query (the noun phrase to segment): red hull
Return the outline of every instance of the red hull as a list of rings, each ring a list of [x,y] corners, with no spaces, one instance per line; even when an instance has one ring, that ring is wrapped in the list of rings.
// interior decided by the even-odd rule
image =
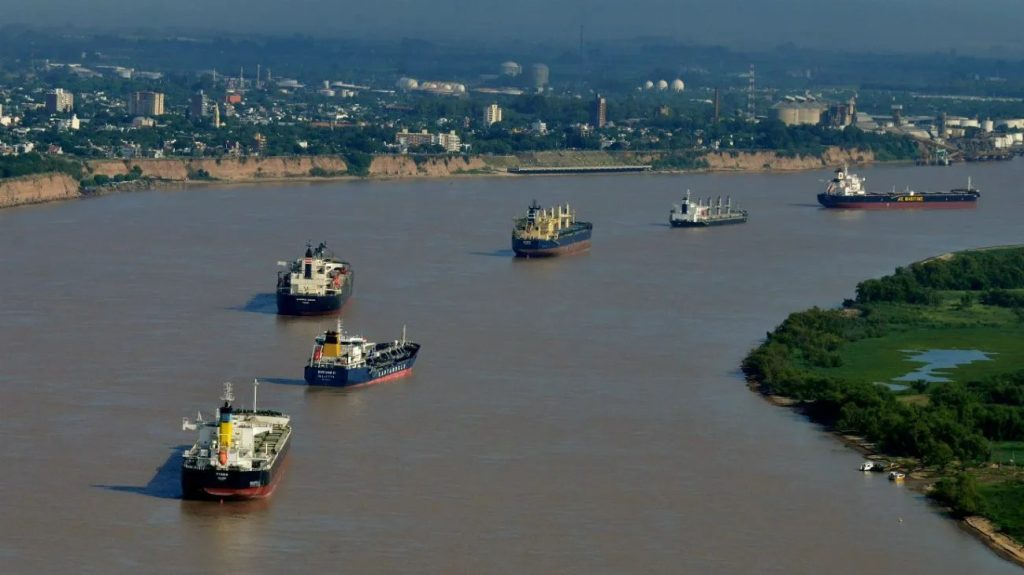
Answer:
[[[204,489],[205,493],[214,498],[225,499],[260,499],[268,497],[272,494],[276,487],[277,481],[267,486],[239,489],[216,489],[210,488]]]
[[[412,367],[404,370],[393,373],[386,376],[363,383],[347,386],[346,389],[360,388],[401,378],[412,373]]]

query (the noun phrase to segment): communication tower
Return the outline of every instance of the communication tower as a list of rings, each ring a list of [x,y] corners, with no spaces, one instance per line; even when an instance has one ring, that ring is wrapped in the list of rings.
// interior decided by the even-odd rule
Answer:
[[[753,122],[756,118],[755,99],[755,68],[752,63],[749,68],[747,96],[747,116],[748,120]]]

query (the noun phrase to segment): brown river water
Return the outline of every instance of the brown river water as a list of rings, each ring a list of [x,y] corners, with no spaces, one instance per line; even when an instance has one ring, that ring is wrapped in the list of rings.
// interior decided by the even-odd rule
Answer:
[[[0,436],[4,437],[0,501],[0,573],[270,573],[275,572],[468,573],[1019,573],[916,493],[856,470],[862,458],[793,411],[775,407],[747,389],[737,368],[745,353],[792,310],[840,304],[859,281],[944,251],[1022,242],[1024,161],[942,168],[880,167],[859,169],[871,189],[941,190],[964,185],[969,174],[984,195],[976,209],[872,212],[825,211],[814,202],[829,171],[796,174],[581,176],[284,184],[144,192],[0,211]],[[346,328],[374,340],[395,339],[406,324],[410,338],[424,345],[413,376],[357,390],[307,389],[301,371],[315,335],[333,320],[281,318],[274,314],[275,261],[299,257],[307,240],[324,241],[356,268],[355,295],[343,312]],[[286,474],[272,499],[247,504],[180,501],[177,455],[195,436],[180,430],[181,417],[216,409],[223,381],[234,381],[241,406],[251,405],[251,379],[261,378],[259,405],[291,414],[295,431]],[[509,248],[511,222],[535,197],[545,205],[569,201],[595,228],[590,252],[553,260],[515,260]],[[667,210],[690,188],[695,195],[728,194],[752,215],[748,224],[704,230],[670,229]]]

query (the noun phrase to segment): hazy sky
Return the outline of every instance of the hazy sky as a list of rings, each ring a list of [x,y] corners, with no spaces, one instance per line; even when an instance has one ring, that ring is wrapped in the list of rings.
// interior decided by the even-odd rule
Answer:
[[[1002,47],[1018,55],[1024,52],[1024,37],[1019,30],[1024,21],[1024,0],[479,0],[0,0],[0,22],[63,27],[72,26],[120,30],[140,28],[285,34],[300,33],[319,36],[371,36],[395,35],[437,39],[554,40],[577,43],[581,23],[588,38],[625,38],[639,36],[672,36],[680,40],[742,48],[768,47],[789,42],[806,47],[880,51],[950,51],[991,54]]]

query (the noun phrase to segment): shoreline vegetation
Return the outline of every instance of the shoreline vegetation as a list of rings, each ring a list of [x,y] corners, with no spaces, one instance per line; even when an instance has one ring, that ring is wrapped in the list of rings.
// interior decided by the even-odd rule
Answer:
[[[248,184],[264,182],[469,177],[489,176],[516,177],[508,169],[522,167],[558,167],[651,166],[654,173],[756,172],[826,169],[836,165],[873,163],[877,158],[871,150],[829,148],[820,153],[804,155],[770,151],[688,153],[666,152],[558,151],[520,153],[506,156],[462,155],[377,155],[269,156],[265,157],[132,159],[92,160],[29,155],[9,159],[0,179],[0,208],[162,187],[199,184]]]
[[[777,405],[796,409],[886,469],[906,473],[907,485],[924,493],[1002,556],[1024,566],[1024,469],[1016,461],[1024,458],[1024,246],[1009,246],[946,254],[896,269],[894,274],[858,283],[855,299],[847,299],[839,309],[813,308],[792,314],[742,361],[749,387]]]

